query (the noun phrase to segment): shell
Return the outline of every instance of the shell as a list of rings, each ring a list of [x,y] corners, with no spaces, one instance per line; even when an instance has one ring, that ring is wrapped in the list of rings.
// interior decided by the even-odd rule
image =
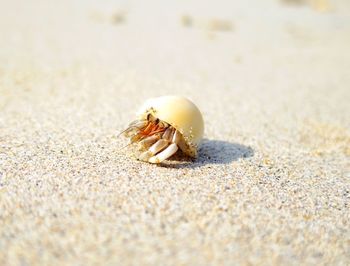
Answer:
[[[204,133],[204,123],[202,115],[199,109],[193,102],[182,96],[163,96],[161,97],[153,98],[146,101],[140,109],[137,114],[140,119],[146,119],[149,114],[169,124],[181,133],[181,134],[186,145],[180,145],[181,150],[186,154],[192,157],[197,157],[197,150]]]

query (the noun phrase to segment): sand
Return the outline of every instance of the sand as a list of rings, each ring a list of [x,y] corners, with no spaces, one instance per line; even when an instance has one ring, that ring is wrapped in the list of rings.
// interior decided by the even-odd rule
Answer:
[[[0,265],[314,265],[350,265],[350,104],[350,1],[279,1],[275,0],[229,1],[142,1],[26,1],[15,0],[1,2],[0,18]],[[128,150],[121,150],[127,141],[116,136],[134,117],[135,110],[148,98],[168,94],[183,95],[193,100],[202,111],[205,121],[205,136],[198,159],[193,162],[179,158],[160,166],[138,162]]]

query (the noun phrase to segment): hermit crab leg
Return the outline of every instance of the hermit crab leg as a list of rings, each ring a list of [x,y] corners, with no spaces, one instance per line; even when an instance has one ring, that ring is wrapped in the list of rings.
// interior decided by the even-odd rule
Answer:
[[[148,161],[149,159],[150,158],[162,150],[167,147],[169,143],[164,139],[160,139],[155,143],[146,151],[142,153],[139,157],[140,160],[144,161]]]
[[[141,150],[147,148],[148,148],[152,145],[158,140],[160,139],[160,135],[159,134],[155,134],[155,135],[150,136],[144,139],[139,142],[139,146]]]
[[[144,124],[144,126],[149,122],[146,120],[135,120],[131,122],[128,126],[129,127],[134,127],[134,126],[138,127],[139,124]]]
[[[131,135],[129,143],[132,144],[141,140],[143,137],[138,131],[137,133],[135,133],[132,137]]]
[[[142,161],[148,162],[147,161],[154,155],[148,150],[139,155],[138,159]]]
[[[171,129],[173,130],[169,133],[168,129],[163,135],[163,138],[167,138],[171,137],[171,141],[166,141],[169,142],[167,143],[172,142],[169,146],[162,151],[157,154],[153,156],[148,159],[148,162],[153,163],[160,163],[170,157],[177,152],[178,148],[177,142],[178,144],[181,140],[181,134],[177,130]],[[170,135],[174,134],[173,135],[173,136]]]
[[[159,140],[149,148],[149,150],[152,154],[156,154],[168,146],[168,141],[165,140],[165,139],[161,139]]]
[[[168,140],[170,143],[173,137],[173,130],[174,132],[173,128],[169,127],[170,128],[167,128],[162,136],[162,138]]]
[[[141,129],[147,126],[148,122],[149,121],[137,120],[129,124],[128,128],[127,128],[120,133],[119,133],[118,137],[119,136],[123,134],[128,137],[132,134]]]
[[[154,156],[148,159],[148,162],[153,163],[160,163],[170,157],[174,154],[175,154],[178,149],[178,148],[177,144],[173,143],[166,148],[166,149]]]
[[[174,134],[172,139],[172,143],[178,144],[180,142],[181,138],[180,132],[176,130]]]
[[[142,134],[147,136],[151,132],[153,127],[154,127],[154,124],[150,123],[142,130]]]

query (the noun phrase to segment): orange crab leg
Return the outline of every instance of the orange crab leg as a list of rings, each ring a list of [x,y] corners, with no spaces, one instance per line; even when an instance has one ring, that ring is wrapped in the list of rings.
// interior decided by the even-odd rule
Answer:
[[[155,126],[151,123],[149,123],[146,127],[145,129],[140,132],[142,135],[147,135],[152,131],[152,127]]]
[[[159,129],[158,129],[149,133],[149,135],[153,135],[157,133],[164,132],[165,130],[165,128],[161,128]]]

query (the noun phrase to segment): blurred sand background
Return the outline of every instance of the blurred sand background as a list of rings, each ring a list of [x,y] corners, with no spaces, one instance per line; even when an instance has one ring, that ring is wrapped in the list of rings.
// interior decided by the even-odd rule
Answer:
[[[167,1],[87,1],[1,0],[0,5],[0,265],[257,265],[350,265],[350,184],[349,166],[350,148],[350,2],[346,0],[333,0]],[[180,94],[191,98],[202,110],[206,125],[205,139],[196,162],[172,161],[161,167],[136,161],[128,152],[119,150],[127,141],[115,136],[134,116],[135,109],[147,98],[168,94]]]

